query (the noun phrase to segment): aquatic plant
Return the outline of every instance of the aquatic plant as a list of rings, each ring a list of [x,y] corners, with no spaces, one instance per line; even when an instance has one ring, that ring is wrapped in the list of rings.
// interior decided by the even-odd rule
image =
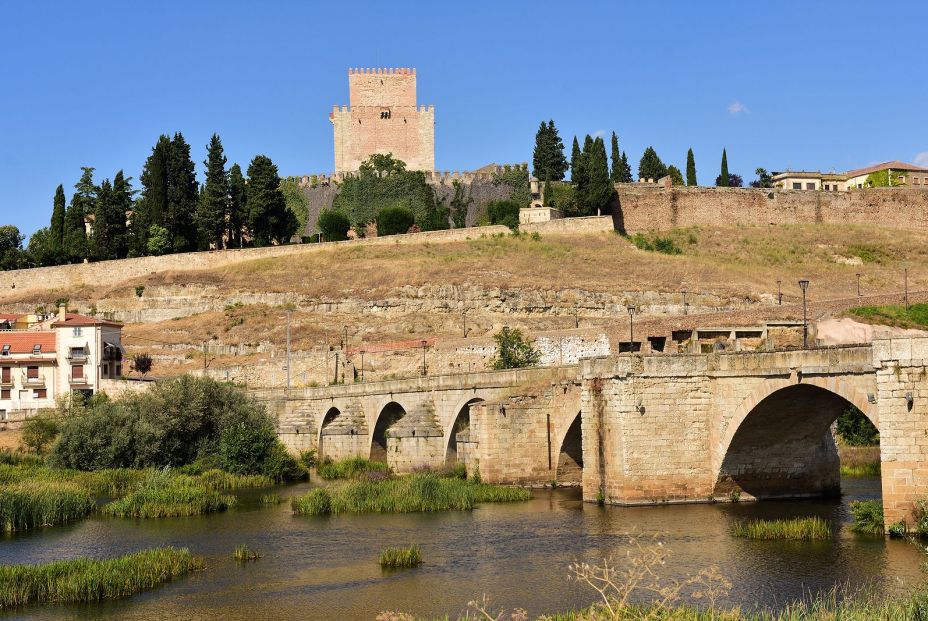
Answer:
[[[252,488],[270,487],[274,485],[274,480],[264,475],[244,475],[232,474],[222,470],[216,469],[212,469],[204,472],[198,476],[191,478],[197,483],[201,484],[209,489],[218,490],[230,490]]]
[[[286,500],[278,494],[267,494],[261,496],[260,501],[261,505],[275,505],[280,504]]]
[[[850,477],[864,477],[879,476],[881,473],[881,466],[880,462],[868,462],[870,463],[850,464],[846,465],[842,464],[840,468],[840,472],[841,476]]]
[[[55,525],[84,517],[93,509],[95,503],[91,494],[80,486],[70,482],[37,481],[35,482],[18,482],[0,486],[0,526],[6,531],[20,530]]]
[[[256,560],[261,557],[259,554],[249,548],[247,545],[242,544],[235,547],[233,554],[233,558],[239,562],[244,562]]]
[[[181,477],[165,476],[154,476],[140,488],[124,497],[102,507],[102,513],[107,516],[125,518],[151,518],[189,516],[224,510],[235,504],[235,496],[221,495],[218,491]]]
[[[328,459],[324,459],[317,464],[317,472],[320,477],[325,480],[348,479],[355,479],[368,472],[375,472],[390,473],[390,468],[386,463],[374,461],[360,457],[355,457],[334,461]]]
[[[418,544],[405,547],[387,547],[382,550],[380,557],[380,566],[383,568],[395,569],[416,567],[422,563],[422,556]]]
[[[783,540],[826,540],[832,537],[831,523],[817,516],[796,518],[767,520],[760,519],[748,520],[737,520],[732,527],[732,535],[739,537],[766,540],[778,539]]]
[[[125,597],[159,585],[192,571],[201,570],[204,566],[201,558],[192,556],[187,548],[179,549],[168,547],[147,550],[111,559],[79,559],[53,562],[37,565],[0,565],[0,609],[42,603],[91,602]]]
[[[884,518],[882,501],[877,500],[870,500],[866,501],[854,501],[850,503],[850,508],[853,518],[852,531],[860,533],[883,535],[884,531]]]
[[[383,513],[397,513],[471,509],[479,502],[502,502],[523,501],[531,498],[531,492],[524,489],[472,483],[461,479],[441,477],[431,473],[408,475],[382,481],[353,480],[325,489],[318,488],[293,501],[294,512],[307,515],[378,512]]]

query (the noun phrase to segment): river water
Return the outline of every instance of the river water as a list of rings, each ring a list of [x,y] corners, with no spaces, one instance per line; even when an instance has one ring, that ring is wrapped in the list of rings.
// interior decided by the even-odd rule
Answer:
[[[526,607],[533,615],[584,606],[594,601],[594,593],[567,581],[567,566],[575,560],[589,561],[626,554],[629,534],[661,534],[671,555],[664,569],[668,578],[689,576],[715,564],[734,585],[725,604],[776,606],[839,585],[869,585],[885,593],[898,593],[923,581],[920,564],[928,559],[914,544],[856,535],[849,531],[849,501],[880,496],[879,478],[844,480],[844,498],[828,501],[802,501],[630,508],[602,507],[581,503],[578,489],[536,491],[532,502],[498,505],[487,504],[469,512],[311,518],[292,515],[288,502],[264,508],[257,499],[268,490],[244,492],[237,508],[224,513],[191,518],[139,520],[92,518],[65,526],[6,536],[0,543],[0,563],[34,563],[81,556],[115,556],[159,545],[185,546],[207,559],[207,570],[126,600],[94,605],[31,607],[0,615],[0,619],[176,619],[237,621],[330,619],[373,620],[381,610],[401,610],[424,616],[458,615],[471,600],[487,594],[498,607]],[[733,538],[728,531],[734,518],[790,516],[818,515],[842,525],[832,542],[760,542]],[[377,564],[382,546],[420,543],[425,564],[417,569],[386,573]],[[263,555],[258,561],[239,565],[230,557],[235,545],[244,543]],[[306,484],[278,489],[282,495],[297,495],[310,487]]]

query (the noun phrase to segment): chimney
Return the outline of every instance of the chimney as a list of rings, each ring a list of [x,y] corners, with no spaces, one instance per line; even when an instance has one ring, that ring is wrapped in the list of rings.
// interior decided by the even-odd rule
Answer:
[[[66,303],[60,303],[58,309],[58,320],[64,322],[66,319]]]

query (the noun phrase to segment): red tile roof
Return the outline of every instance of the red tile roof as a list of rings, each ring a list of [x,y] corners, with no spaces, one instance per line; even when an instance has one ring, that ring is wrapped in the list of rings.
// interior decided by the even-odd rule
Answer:
[[[859,169],[849,171],[845,174],[850,178],[865,175],[884,170],[889,169],[896,171],[908,171],[928,173],[928,168],[925,168],[899,161],[890,161]]]
[[[55,333],[50,331],[0,331],[0,347],[10,345],[10,354],[32,354],[35,345],[41,345],[41,353],[54,353],[56,350],[56,340]]]
[[[100,325],[114,326],[121,327],[121,323],[112,321],[102,320],[94,317],[82,315],[74,313],[67,313],[65,321],[55,321],[51,327],[78,327]]]
[[[21,314],[0,313],[0,321],[12,321],[14,322],[23,316]]]

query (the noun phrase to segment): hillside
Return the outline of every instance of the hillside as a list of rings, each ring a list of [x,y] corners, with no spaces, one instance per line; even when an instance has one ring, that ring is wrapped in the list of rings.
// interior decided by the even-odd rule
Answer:
[[[294,382],[325,382],[334,367],[333,357],[347,331],[350,348],[391,341],[399,351],[370,355],[366,361],[368,378],[415,373],[422,360],[417,344],[429,338],[433,372],[477,368],[485,362],[492,335],[503,325],[523,328],[533,335],[583,336],[598,333],[628,339],[626,304],[639,306],[635,332],[668,320],[687,325],[749,325],[769,319],[801,317],[799,277],[811,280],[809,295],[813,316],[839,313],[856,304],[856,274],[860,272],[862,292],[876,303],[898,302],[906,266],[913,300],[928,286],[928,232],[830,225],[679,229],[663,234],[680,253],[671,255],[637,249],[629,240],[613,233],[484,237],[463,241],[394,245],[342,245],[208,269],[158,272],[123,281],[115,263],[111,281],[80,285],[71,290],[7,291],[0,299],[5,307],[24,311],[66,296],[72,308],[96,311],[126,322],[125,341],[129,352],[150,351],[156,358],[155,374],[165,375],[203,367],[204,358],[210,372],[240,379],[247,370],[259,384],[280,382],[287,308],[292,308],[291,335]],[[782,280],[783,306],[777,306],[777,280]],[[682,289],[687,289],[687,316],[683,318]]]

